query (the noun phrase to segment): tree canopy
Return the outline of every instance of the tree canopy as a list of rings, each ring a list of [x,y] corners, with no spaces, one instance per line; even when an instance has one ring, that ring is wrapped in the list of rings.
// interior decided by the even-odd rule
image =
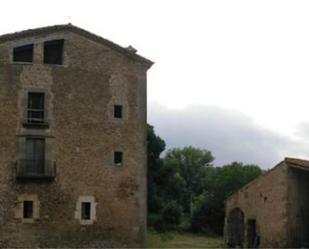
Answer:
[[[162,158],[159,157],[164,150],[166,145],[163,139],[156,135],[153,126],[148,125],[148,131],[147,135],[148,141],[148,225],[158,229],[182,229],[200,232],[204,231],[222,234],[224,222],[224,200],[240,188],[263,173],[260,166],[236,162],[219,167],[213,167],[214,155],[208,150],[189,146],[182,148],[175,148],[168,150]]]

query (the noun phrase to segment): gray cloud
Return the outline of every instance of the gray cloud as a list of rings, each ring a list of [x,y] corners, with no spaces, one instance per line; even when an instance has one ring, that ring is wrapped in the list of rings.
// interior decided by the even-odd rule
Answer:
[[[229,163],[233,161],[241,161],[245,163],[252,163],[257,164],[264,168],[271,168],[286,156],[308,158],[309,156],[309,144],[300,139],[296,140],[284,135],[265,129],[257,124],[249,117],[238,112],[216,107],[202,106],[195,106],[189,107],[183,110],[169,110],[162,107],[151,104],[149,107],[149,123],[154,125],[156,133],[162,137],[167,143],[167,148],[180,147],[190,145],[211,150],[215,158],[215,165],[221,165]],[[309,125],[302,125],[300,132],[307,132],[309,138]]]
[[[309,141],[309,123],[307,122],[301,122],[297,127],[295,134],[297,136],[303,138],[301,139],[305,139]]]

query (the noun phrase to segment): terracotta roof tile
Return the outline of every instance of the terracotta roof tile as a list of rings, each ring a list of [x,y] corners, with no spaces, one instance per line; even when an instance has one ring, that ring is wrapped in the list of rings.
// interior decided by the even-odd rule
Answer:
[[[307,160],[295,158],[291,158],[287,157],[286,156],[285,161],[288,165],[294,165],[307,168],[309,169],[309,161]]]

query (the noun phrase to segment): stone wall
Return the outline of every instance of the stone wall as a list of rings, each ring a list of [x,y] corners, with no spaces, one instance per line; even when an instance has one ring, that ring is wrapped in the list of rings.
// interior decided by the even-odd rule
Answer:
[[[0,211],[0,247],[52,247],[57,246],[78,247],[143,246],[146,238],[146,75],[147,67],[140,62],[135,61],[108,47],[71,32],[60,32],[51,34],[10,41],[0,44],[0,130]],[[17,182],[16,177],[16,163],[20,157],[20,151],[24,137],[36,135],[46,138],[47,143],[46,152],[48,159],[55,162],[57,171],[54,181],[46,182]],[[30,129],[23,126],[26,91],[38,90],[46,92],[47,97],[48,129]],[[54,39],[64,39],[64,65],[43,65],[43,42]],[[82,224],[76,217],[78,200],[86,196],[96,204],[95,219],[92,224]],[[20,201],[23,196],[36,196],[39,212],[33,222],[24,222],[20,216]],[[34,62],[30,64],[24,63],[12,63],[12,47],[34,43]],[[124,109],[124,119],[116,120],[113,116],[113,104],[122,104]],[[123,151],[124,161],[122,167],[113,164],[113,151]]]
[[[283,161],[264,175],[256,179],[241,189],[229,198],[227,199],[226,204],[225,235],[225,240],[228,240],[227,236],[228,226],[227,218],[232,210],[236,208],[241,209],[244,215],[244,227],[245,225],[244,238],[247,238],[248,220],[255,220],[256,224],[256,231],[258,236],[260,236],[260,248],[279,247],[286,247],[288,242],[287,239],[287,225],[288,221],[287,208],[287,195],[288,191],[287,176],[288,167]],[[246,242],[244,244],[246,247]]]

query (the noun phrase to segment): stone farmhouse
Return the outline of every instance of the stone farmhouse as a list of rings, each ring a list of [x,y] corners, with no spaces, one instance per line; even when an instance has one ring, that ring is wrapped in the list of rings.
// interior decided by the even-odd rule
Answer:
[[[226,201],[225,236],[226,243],[231,247],[242,247],[255,248],[259,247],[264,248],[284,248],[288,247],[293,248],[302,247],[307,248],[309,245],[309,198],[308,192],[309,188],[309,161],[292,158],[286,158],[272,169],[263,175],[249,183],[229,198]]]
[[[146,74],[153,62],[138,55],[132,47],[125,48],[89,32],[69,24],[34,29],[0,36],[0,138],[0,247],[135,247],[144,246],[146,233]]]

